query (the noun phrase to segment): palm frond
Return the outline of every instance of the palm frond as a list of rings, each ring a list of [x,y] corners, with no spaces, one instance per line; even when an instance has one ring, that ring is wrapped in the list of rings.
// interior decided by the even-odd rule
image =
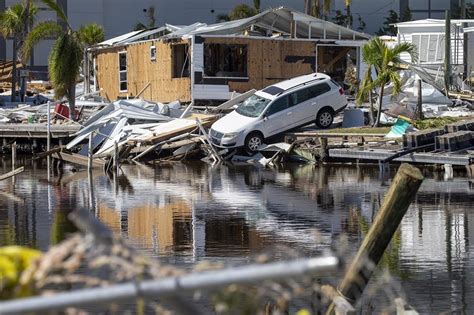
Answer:
[[[360,105],[361,104],[368,98],[370,90],[374,89],[373,88],[372,71],[372,66],[370,65],[367,69],[365,73],[364,77],[359,87],[358,93],[356,99],[356,104]]]
[[[44,21],[37,24],[28,34],[24,43],[21,54],[23,59],[27,59],[30,55],[33,48],[38,42],[49,37],[55,36],[59,36],[63,32],[60,26],[54,21]]]
[[[49,73],[50,80],[54,88],[56,97],[60,98],[65,96],[69,98],[69,91],[75,84],[78,77],[82,60],[82,46],[79,40],[75,34],[70,32],[66,32],[61,34],[53,45],[48,59]]]
[[[57,3],[55,0],[41,0],[47,7],[54,11],[61,20],[70,28],[71,28],[68,22],[68,20],[63,10]]]
[[[14,4],[6,9],[4,12],[0,13],[0,34],[5,38],[13,35],[22,31],[23,27],[23,6],[20,4]]]
[[[105,38],[103,27],[95,23],[90,23],[83,26],[77,31],[79,38],[84,45],[87,46],[91,46],[100,42],[104,41],[104,36]]]

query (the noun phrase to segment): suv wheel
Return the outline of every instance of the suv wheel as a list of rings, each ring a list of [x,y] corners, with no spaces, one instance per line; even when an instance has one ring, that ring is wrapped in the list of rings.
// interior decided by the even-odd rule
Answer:
[[[245,149],[248,153],[252,154],[256,152],[259,146],[260,147],[263,143],[263,136],[258,132],[252,132],[246,137],[245,142]]]
[[[334,117],[333,111],[329,108],[325,108],[321,110],[317,113],[316,120],[316,124],[319,128],[324,129],[329,128],[332,124]]]

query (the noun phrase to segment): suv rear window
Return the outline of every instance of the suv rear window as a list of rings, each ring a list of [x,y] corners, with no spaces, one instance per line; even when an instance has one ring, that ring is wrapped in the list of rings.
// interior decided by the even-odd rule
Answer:
[[[284,90],[278,87],[274,86],[270,86],[266,88],[261,91],[271,95],[276,95],[284,91]]]

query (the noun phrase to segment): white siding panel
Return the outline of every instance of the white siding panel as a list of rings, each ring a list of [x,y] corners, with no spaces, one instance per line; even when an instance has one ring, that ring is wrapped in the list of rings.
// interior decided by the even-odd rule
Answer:
[[[193,47],[193,57],[194,67],[194,71],[203,72],[204,66],[204,57],[203,44],[194,44]]]
[[[193,97],[194,99],[217,100],[227,100],[231,98],[232,92],[229,91],[229,85],[213,85],[195,84],[193,92],[194,92]]]

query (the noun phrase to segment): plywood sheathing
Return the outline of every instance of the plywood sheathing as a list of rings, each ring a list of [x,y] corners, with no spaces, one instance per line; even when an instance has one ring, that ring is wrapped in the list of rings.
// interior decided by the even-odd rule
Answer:
[[[97,54],[98,78],[99,87],[103,89],[102,96],[106,96],[112,100],[119,98],[134,97],[150,82],[150,86],[142,93],[141,97],[152,101],[167,102],[178,100],[182,102],[187,102],[191,101],[191,95],[190,78],[172,78],[172,45],[184,43],[188,43],[188,41],[182,41],[175,43],[164,43],[160,41],[149,41],[101,51]],[[122,51],[127,51],[127,74],[128,88],[127,92],[119,92],[118,53]],[[150,59],[150,46],[156,46],[156,61]]]
[[[311,73],[315,71],[316,44],[313,42],[293,40],[275,40],[244,38],[205,38],[204,42],[211,44],[242,44],[247,45],[248,65],[248,82],[229,82],[230,91],[236,91],[242,93],[254,88],[259,89],[277,82],[297,76]]]

